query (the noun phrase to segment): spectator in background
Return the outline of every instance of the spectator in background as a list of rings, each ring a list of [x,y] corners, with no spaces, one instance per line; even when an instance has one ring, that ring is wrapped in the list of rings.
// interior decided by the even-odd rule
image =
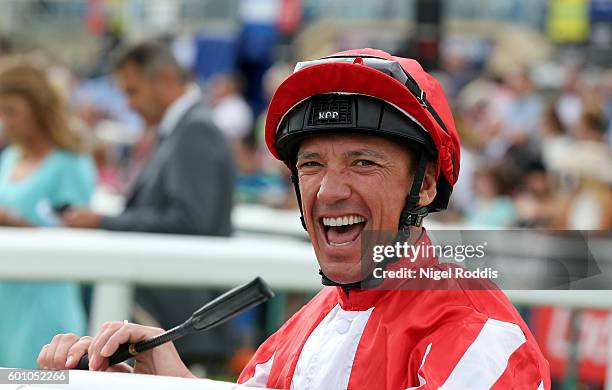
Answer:
[[[458,179],[448,212],[444,214],[446,218],[452,215],[452,211],[459,211],[463,214],[473,208],[474,191],[473,178],[484,148],[497,133],[498,123],[490,102],[492,94],[497,96],[498,86],[490,81],[483,79],[476,79],[462,89],[457,99],[456,109],[456,125],[462,141],[462,146],[460,159],[462,170],[462,174]]]
[[[516,209],[518,220],[518,225],[527,228],[543,228],[558,229],[563,227],[563,221],[560,217],[563,213],[560,196],[555,192],[549,175],[544,165],[539,161],[535,161],[528,164],[522,176],[522,185],[514,199],[514,205]]]
[[[511,199],[505,195],[503,179],[499,170],[491,167],[482,168],[476,172],[473,179],[475,199],[473,208],[467,212],[467,224],[471,226],[484,228],[489,227],[508,227],[513,225],[516,214]]]
[[[574,142],[566,133],[566,129],[558,114],[558,110],[554,104],[551,104],[543,111],[540,123],[541,145],[541,152],[544,165],[547,170],[558,172],[564,161],[571,152],[571,147]]]
[[[269,154],[266,146],[265,137],[265,120],[267,113],[267,109],[256,119],[255,134],[255,141],[257,145],[258,162],[262,170],[271,174],[282,175],[286,176],[287,183],[290,183],[289,170],[281,163]],[[292,74],[293,68],[285,63],[277,63],[267,70],[263,77],[263,89],[266,99],[267,105],[271,100],[274,93],[283,81]],[[292,201],[296,198],[292,194],[289,194]]]
[[[253,112],[241,94],[241,83],[237,76],[226,74],[217,74],[210,79],[210,101],[212,108],[212,120],[223,133],[232,145],[236,158],[239,174],[237,185],[236,197],[239,202],[254,202],[265,197],[259,197],[261,190],[267,186],[262,177],[256,158],[256,150],[253,129]]]
[[[13,50],[12,51],[13,47],[11,40],[6,36],[2,35],[0,35],[0,57],[4,57],[11,54]]]
[[[533,84],[527,71],[524,70],[510,77],[509,82],[512,93],[510,100],[505,102],[502,107],[498,109],[501,116],[501,127],[499,136],[494,139],[488,146],[488,153],[491,158],[500,158],[510,152],[511,158],[516,160],[524,158],[526,154],[530,154],[529,147],[530,137],[536,133],[542,110],[542,102],[541,98],[534,89]]]
[[[5,149],[8,143],[8,138],[7,140],[6,132],[4,128],[4,125],[1,120],[0,123],[0,153]]]
[[[12,53],[12,44],[10,40],[6,37],[0,34],[0,60],[8,55]],[[3,129],[2,123],[0,121],[0,153],[6,145],[7,141],[5,132]]]
[[[446,48],[443,54],[443,61],[442,66],[446,80],[445,86],[453,100],[455,99],[460,91],[475,77],[475,72],[469,61],[465,52],[465,48],[460,45],[456,44]]]
[[[212,120],[223,133],[235,144],[251,133],[253,126],[253,114],[251,109],[241,94],[240,82],[236,77],[228,74],[220,74],[212,77],[210,90],[211,94],[210,98],[212,107]]]
[[[243,138],[238,149],[238,155],[241,162],[241,175],[238,182],[238,201],[254,201],[275,207],[294,208],[298,206],[291,190],[290,171],[281,163],[269,154],[266,147],[264,135],[266,112],[263,112],[254,123],[254,131],[250,136]],[[264,75],[263,80],[264,93],[268,102],[271,98],[274,92],[284,79],[291,74],[293,69],[286,64],[279,63],[268,69]]]
[[[227,235],[231,233],[230,216],[231,212],[234,169],[232,154],[221,134],[211,121],[211,115],[203,103],[200,90],[189,82],[167,47],[155,42],[147,42],[131,48],[123,53],[117,60],[114,70],[117,81],[128,97],[130,107],[139,113],[151,131],[155,132],[158,144],[149,162],[137,180],[128,198],[125,211],[117,217],[104,217],[87,210],[70,210],[64,214],[64,221],[69,227],[98,228],[112,230],[188,234]]]
[[[0,154],[0,226],[55,226],[60,221],[54,210],[65,205],[83,207],[88,205],[95,185],[95,170],[92,159],[82,153],[82,142],[69,125],[69,116],[60,95],[52,86],[43,72],[26,63],[12,63],[0,72],[0,120],[11,144]],[[37,348],[45,344],[54,333],[83,332],[85,328],[85,317],[81,302],[79,287],[74,283],[2,282],[0,286],[0,305],[2,312],[0,319],[0,366],[36,368]]]
[[[572,152],[572,156],[566,160],[565,171],[578,180],[578,187],[569,201],[564,208],[565,228],[575,230],[608,230],[612,228],[612,155],[607,145],[597,142],[583,141],[576,144]]]
[[[146,42],[129,48],[118,56],[113,70],[120,87],[126,93],[130,107],[140,114],[151,132],[155,132],[158,142],[151,158],[139,176],[129,196],[123,213],[115,217],[105,217],[88,210],[72,209],[63,214],[63,220],[67,226],[83,228],[97,228],[118,231],[225,236],[230,236],[235,170],[231,149],[223,135],[212,122],[210,110],[204,105],[199,87],[190,83],[167,46],[156,42]],[[167,289],[139,289],[136,293],[136,301],[160,326],[170,328],[181,322],[211,296],[207,290]],[[184,343],[179,342],[177,346],[189,358],[195,354],[224,354],[227,346],[225,328],[219,328]]]
[[[608,69],[603,76],[604,81],[603,84],[603,108],[607,121],[607,131],[606,129],[607,142],[612,150],[612,69]]]
[[[562,91],[556,103],[556,109],[559,114],[559,118],[562,124],[566,128],[572,128],[578,125],[583,107],[583,103],[581,93],[581,87],[584,87],[584,81],[582,76],[581,69],[577,66],[571,66],[567,68]]]
[[[585,110],[582,112],[577,130],[578,136],[582,141],[597,142],[604,142],[606,120],[604,114],[599,109],[595,108],[592,110]]]

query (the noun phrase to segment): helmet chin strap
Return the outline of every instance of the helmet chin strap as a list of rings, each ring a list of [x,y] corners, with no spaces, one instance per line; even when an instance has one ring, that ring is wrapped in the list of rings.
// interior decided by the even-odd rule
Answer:
[[[401,214],[398,225],[398,231],[393,241],[393,245],[407,241],[410,237],[410,226],[420,227],[429,210],[428,206],[418,206],[420,190],[423,182],[428,159],[426,153],[420,152],[417,159],[417,164],[412,185]],[[353,289],[362,289],[366,287],[373,287],[382,282],[380,279],[375,279],[371,273],[360,281],[349,283],[341,283],[334,281],[326,276],[320,268],[319,273],[322,279],[322,284],[326,286],[336,286],[341,287],[346,291]],[[293,183],[301,216],[300,219],[303,227],[307,232],[303,211],[296,165],[293,163],[291,166],[292,174],[291,179]],[[395,257],[386,258],[379,264],[384,270],[388,264],[390,264],[400,259]]]
[[[301,198],[301,194],[299,186],[299,179],[297,171],[296,163],[292,161],[291,166],[291,180],[293,184],[297,200],[298,205],[300,212],[300,220],[303,227],[305,231],[308,231],[305,221],[304,216],[302,203]]]

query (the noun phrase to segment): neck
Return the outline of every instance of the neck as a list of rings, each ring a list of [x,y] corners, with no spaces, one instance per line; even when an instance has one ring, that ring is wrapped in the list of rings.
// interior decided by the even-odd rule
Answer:
[[[169,109],[186,91],[186,86],[182,84],[170,84],[163,87],[163,94],[160,95],[159,105],[159,109],[155,118],[150,118],[147,123],[150,128],[154,128],[158,127],[167,113]]]
[[[34,137],[31,139],[27,141],[29,142],[19,145],[23,152],[23,156],[26,158],[37,158],[45,156],[53,147],[53,144],[48,139],[40,137]]]
[[[187,86],[183,84],[179,84],[172,88],[168,88],[165,104],[164,111],[168,110],[168,108],[182,96],[184,95],[187,90]]]
[[[408,243],[412,245],[420,239],[425,231],[423,227],[411,226],[410,227],[410,236],[407,241]]]

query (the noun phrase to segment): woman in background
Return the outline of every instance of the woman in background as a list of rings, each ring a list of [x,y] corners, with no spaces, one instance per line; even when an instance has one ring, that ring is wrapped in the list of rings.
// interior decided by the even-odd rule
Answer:
[[[492,166],[488,163],[475,171],[473,180],[474,194],[473,207],[466,212],[466,223],[472,227],[476,227],[484,229],[491,228],[512,227],[516,221],[516,213],[511,198],[507,195],[508,191],[505,187],[509,187],[505,182],[499,166]]]
[[[69,115],[60,96],[43,73],[35,67],[24,63],[15,64],[0,69],[0,124],[9,140],[9,145],[0,155],[0,226],[26,227],[31,226],[56,226],[59,220],[56,210],[68,206],[88,206],[95,184],[95,167],[90,157],[82,153],[80,140],[69,126]],[[0,282],[0,366],[35,368],[38,351],[54,334],[70,332],[84,333],[86,324],[78,285],[74,283],[16,282]]]

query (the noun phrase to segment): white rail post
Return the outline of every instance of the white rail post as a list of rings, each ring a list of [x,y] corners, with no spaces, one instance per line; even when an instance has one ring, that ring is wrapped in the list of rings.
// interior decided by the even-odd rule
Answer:
[[[131,312],[133,301],[133,288],[129,285],[124,283],[108,282],[99,282],[94,285],[92,300],[91,313],[89,328],[89,334],[93,336],[97,333],[103,323],[107,321],[121,321],[129,318]]]

